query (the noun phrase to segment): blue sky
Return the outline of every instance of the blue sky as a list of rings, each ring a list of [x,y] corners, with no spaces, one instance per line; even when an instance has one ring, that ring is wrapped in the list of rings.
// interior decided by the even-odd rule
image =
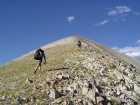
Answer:
[[[140,8],[139,3],[140,5],[140,0],[81,0],[0,0],[0,65],[2,65],[31,51],[42,46],[58,40],[72,35],[80,35],[84,37],[97,42],[121,52],[140,60]]]

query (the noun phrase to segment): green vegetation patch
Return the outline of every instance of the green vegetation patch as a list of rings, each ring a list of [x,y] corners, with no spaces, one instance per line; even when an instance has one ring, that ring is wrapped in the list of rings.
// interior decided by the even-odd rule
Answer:
[[[109,63],[109,68],[112,69],[113,69],[117,68],[115,64],[111,63],[110,65]]]
[[[123,105],[121,104],[117,101],[113,99],[112,98],[111,103],[113,105]]]
[[[133,66],[133,64],[129,65],[132,67],[130,68],[137,68]]]

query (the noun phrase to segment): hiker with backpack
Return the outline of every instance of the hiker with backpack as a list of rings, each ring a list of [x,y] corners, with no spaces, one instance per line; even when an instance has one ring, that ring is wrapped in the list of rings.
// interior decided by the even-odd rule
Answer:
[[[81,41],[79,39],[77,42],[78,50],[80,50],[82,46],[81,43]]]
[[[38,49],[37,49],[35,54],[34,57],[35,60],[38,60],[38,63],[35,68],[34,75],[38,69],[41,70],[41,64],[43,57],[44,59],[44,64],[46,64],[46,59],[44,51],[40,48]]]

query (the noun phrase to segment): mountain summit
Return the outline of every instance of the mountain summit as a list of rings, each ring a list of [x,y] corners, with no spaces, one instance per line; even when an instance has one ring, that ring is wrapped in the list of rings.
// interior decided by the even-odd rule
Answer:
[[[30,52],[4,65],[0,67],[0,104],[5,105],[140,105],[140,62],[137,60],[116,51],[96,42],[87,39],[80,36],[72,36],[65,38],[41,47],[45,52],[47,60],[47,64],[43,65],[42,63],[42,70],[38,70],[36,74],[33,73],[37,62],[32,58],[36,50]],[[77,41],[81,41],[82,46],[80,50],[78,49],[77,44],[76,46]]]

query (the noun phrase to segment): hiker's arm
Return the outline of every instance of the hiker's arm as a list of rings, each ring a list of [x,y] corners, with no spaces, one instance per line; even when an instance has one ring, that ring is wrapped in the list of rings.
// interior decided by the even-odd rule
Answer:
[[[44,54],[44,64],[46,64],[46,56]]]

